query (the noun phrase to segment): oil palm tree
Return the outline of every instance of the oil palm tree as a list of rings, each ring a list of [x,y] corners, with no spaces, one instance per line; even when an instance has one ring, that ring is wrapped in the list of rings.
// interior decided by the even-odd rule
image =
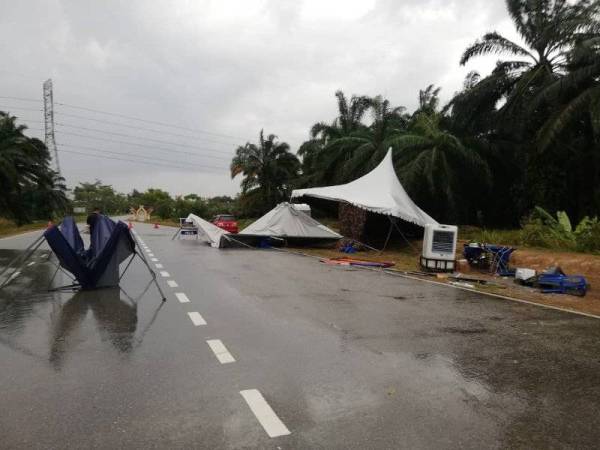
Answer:
[[[569,55],[569,72],[546,87],[540,92],[534,103],[542,101],[548,101],[555,105],[552,112],[538,133],[538,147],[543,151],[570,125],[583,121],[588,123],[592,131],[593,139],[596,143],[600,142],[600,33],[590,33],[585,38],[578,42]],[[577,128],[582,129],[581,124],[577,124]],[[597,25],[600,31],[600,24]]]
[[[347,134],[328,141],[319,154],[317,165],[323,179],[329,182],[347,182],[364,174],[377,165],[385,155],[388,148],[394,145],[394,139],[405,129],[407,122],[407,117],[404,106],[392,107],[389,101],[379,96],[365,100],[372,117],[372,123],[368,126],[362,126]]]
[[[258,144],[248,143],[237,148],[236,154],[231,163],[230,170],[232,179],[241,173],[243,177],[241,183],[242,195],[248,199],[252,199],[253,207],[257,212],[265,211],[274,206],[278,202],[286,198],[293,182],[299,173],[300,163],[297,157],[290,152],[290,148],[287,143],[277,141],[277,136],[271,134],[265,139],[263,131],[261,129]]]
[[[517,123],[522,123],[525,102],[531,99],[540,88],[553,82],[567,70],[569,52],[582,37],[594,32],[597,27],[596,22],[592,19],[597,12],[597,2],[593,0],[582,0],[574,4],[566,0],[506,0],[508,12],[524,45],[515,42],[494,31],[487,34],[466,49],[460,61],[463,66],[474,57],[495,54],[513,55],[515,59],[504,61],[499,61],[490,75],[480,79],[454,100],[454,109],[463,115],[466,123],[479,115],[486,114],[493,120],[487,123],[498,121],[493,116],[498,104],[504,102],[499,109],[500,117],[513,126]],[[536,112],[528,110],[528,116]]]
[[[33,218],[47,218],[55,212],[61,212],[65,210],[68,204],[65,192],[64,181],[54,172],[50,168],[50,154],[44,143],[37,139],[30,138],[24,135],[26,127],[22,125],[17,125],[15,117],[0,111],[0,188],[3,193],[0,197],[0,216],[7,217],[13,219],[19,224],[25,223]]]
[[[318,122],[311,127],[310,134],[310,139],[302,144],[298,151],[298,155],[302,157],[302,177],[299,183],[304,185],[319,184],[325,181],[329,176],[323,172],[320,160],[324,155],[325,148],[333,141],[340,138],[345,137],[365,127],[362,120],[366,112],[370,105],[370,99],[365,96],[360,96],[352,95],[349,101],[341,90],[337,90],[335,94],[337,100],[338,114],[331,124],[324,122]]]
[[[394,143],[395,148],[394,162],[403,183],[409,192],[432,205],[431,209],[437,216],[456,221],[460,209],[464,211],[471,194],[468,190],[473,187],[480,190],[486,190],[491,182],[489,167],[476,150],[464,144],[461,139],[448,130],[444,123],[447,118],[440,111],[418,111],[413,117],[406,133],[395,138]]]

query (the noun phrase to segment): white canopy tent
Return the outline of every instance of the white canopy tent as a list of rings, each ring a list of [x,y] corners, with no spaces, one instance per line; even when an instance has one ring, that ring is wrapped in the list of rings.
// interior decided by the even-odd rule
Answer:
[[[341,202],[346,202],[360,208],[377,213],[396,217],[423,227],[427,224],[435,224],[439,223],[422,210],[413,202],[404,189],[395,172],[392,160],[392,151],[390,147],[386,156],[378,166],[367,174],[349,183],[340,185],[316,188],[300,189],[292,191],[291,199],[306,196]]]
[[[281,203],[256,221],[237,234],[232,234],[193,214],[189,214],[186,220],[194,222],[198,229],[199,237],[214,247],[219,248],[235,246],[253,246],[258,245],[267,238],[271,238],[271,244],[282,244],[286,241],[293,243],[304,243],[323,244],[339,240],[342,236],[330,229],[288,203]]]
[[[341,239],[342,236],[320,223],[291,204],[285,202],[280,204],[240,232],[241,235],[270,236],[285,238],[312,239]]]

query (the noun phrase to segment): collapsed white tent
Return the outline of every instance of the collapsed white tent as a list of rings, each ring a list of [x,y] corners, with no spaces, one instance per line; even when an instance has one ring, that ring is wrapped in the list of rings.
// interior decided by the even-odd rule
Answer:
[[[213,247],[221,247],[221,242],[223,237],[230,233],[213,224],[193,214],[189,214],[186,220],[194,223],[198,229],[198,233],[201,238],[208,243]]]
[[[336,240],[343,237],[317,221],[302,211],[294,207],[294,205],[285,202],[280,204],[240,232],[241,235],[265,236],[277,237],[287,239],[291,238],[302,239],[327,239]]]
[[[390,147],[386,156],[378,166],[367,174],[349,183],[345,184],[325,187],[293,190],[291,198],[298,198],[306,196],[341,202],[346,202],[360,208],[377,213],[397,217],[420,226],[428,224],[438,224],[435,220],[417,206],[408,195],[399,181],[394,169],[392,159],[392,151]]]
[[[314,244],[332,242],[340,239],[343,237],[317,221],[303,212],[294,208],[290,203],[282,203],[237,234],[232,234],[193,214],[188,215],[187,220],[193,222],[198,228],[199,236],[213,247],[248,246],[260,245],[268,237],[270,245],[280,245],[285,242],[294,243],[310,243]]]

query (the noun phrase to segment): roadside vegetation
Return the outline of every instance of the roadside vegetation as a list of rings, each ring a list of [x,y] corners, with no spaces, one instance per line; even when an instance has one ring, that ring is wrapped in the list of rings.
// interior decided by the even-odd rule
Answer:
[[[16,118],[0,111],[0,189],[2,193],[0,197],[0,218],[8,219],[18,226],[40,219],[47,220],[59,215],[68,210],[69,204],[63,179],[50,167],[50,154],[44,143],[37,139],[27,137],[24,133],[26,126],[16,124]]]

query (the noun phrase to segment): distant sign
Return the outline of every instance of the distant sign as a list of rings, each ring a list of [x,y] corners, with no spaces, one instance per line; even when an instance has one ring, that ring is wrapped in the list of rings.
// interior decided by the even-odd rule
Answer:
[[[73,212],[78,214],[80,213],[84,213],[86,212],[86,208],[84,207],[74,207],[73,210]]]

